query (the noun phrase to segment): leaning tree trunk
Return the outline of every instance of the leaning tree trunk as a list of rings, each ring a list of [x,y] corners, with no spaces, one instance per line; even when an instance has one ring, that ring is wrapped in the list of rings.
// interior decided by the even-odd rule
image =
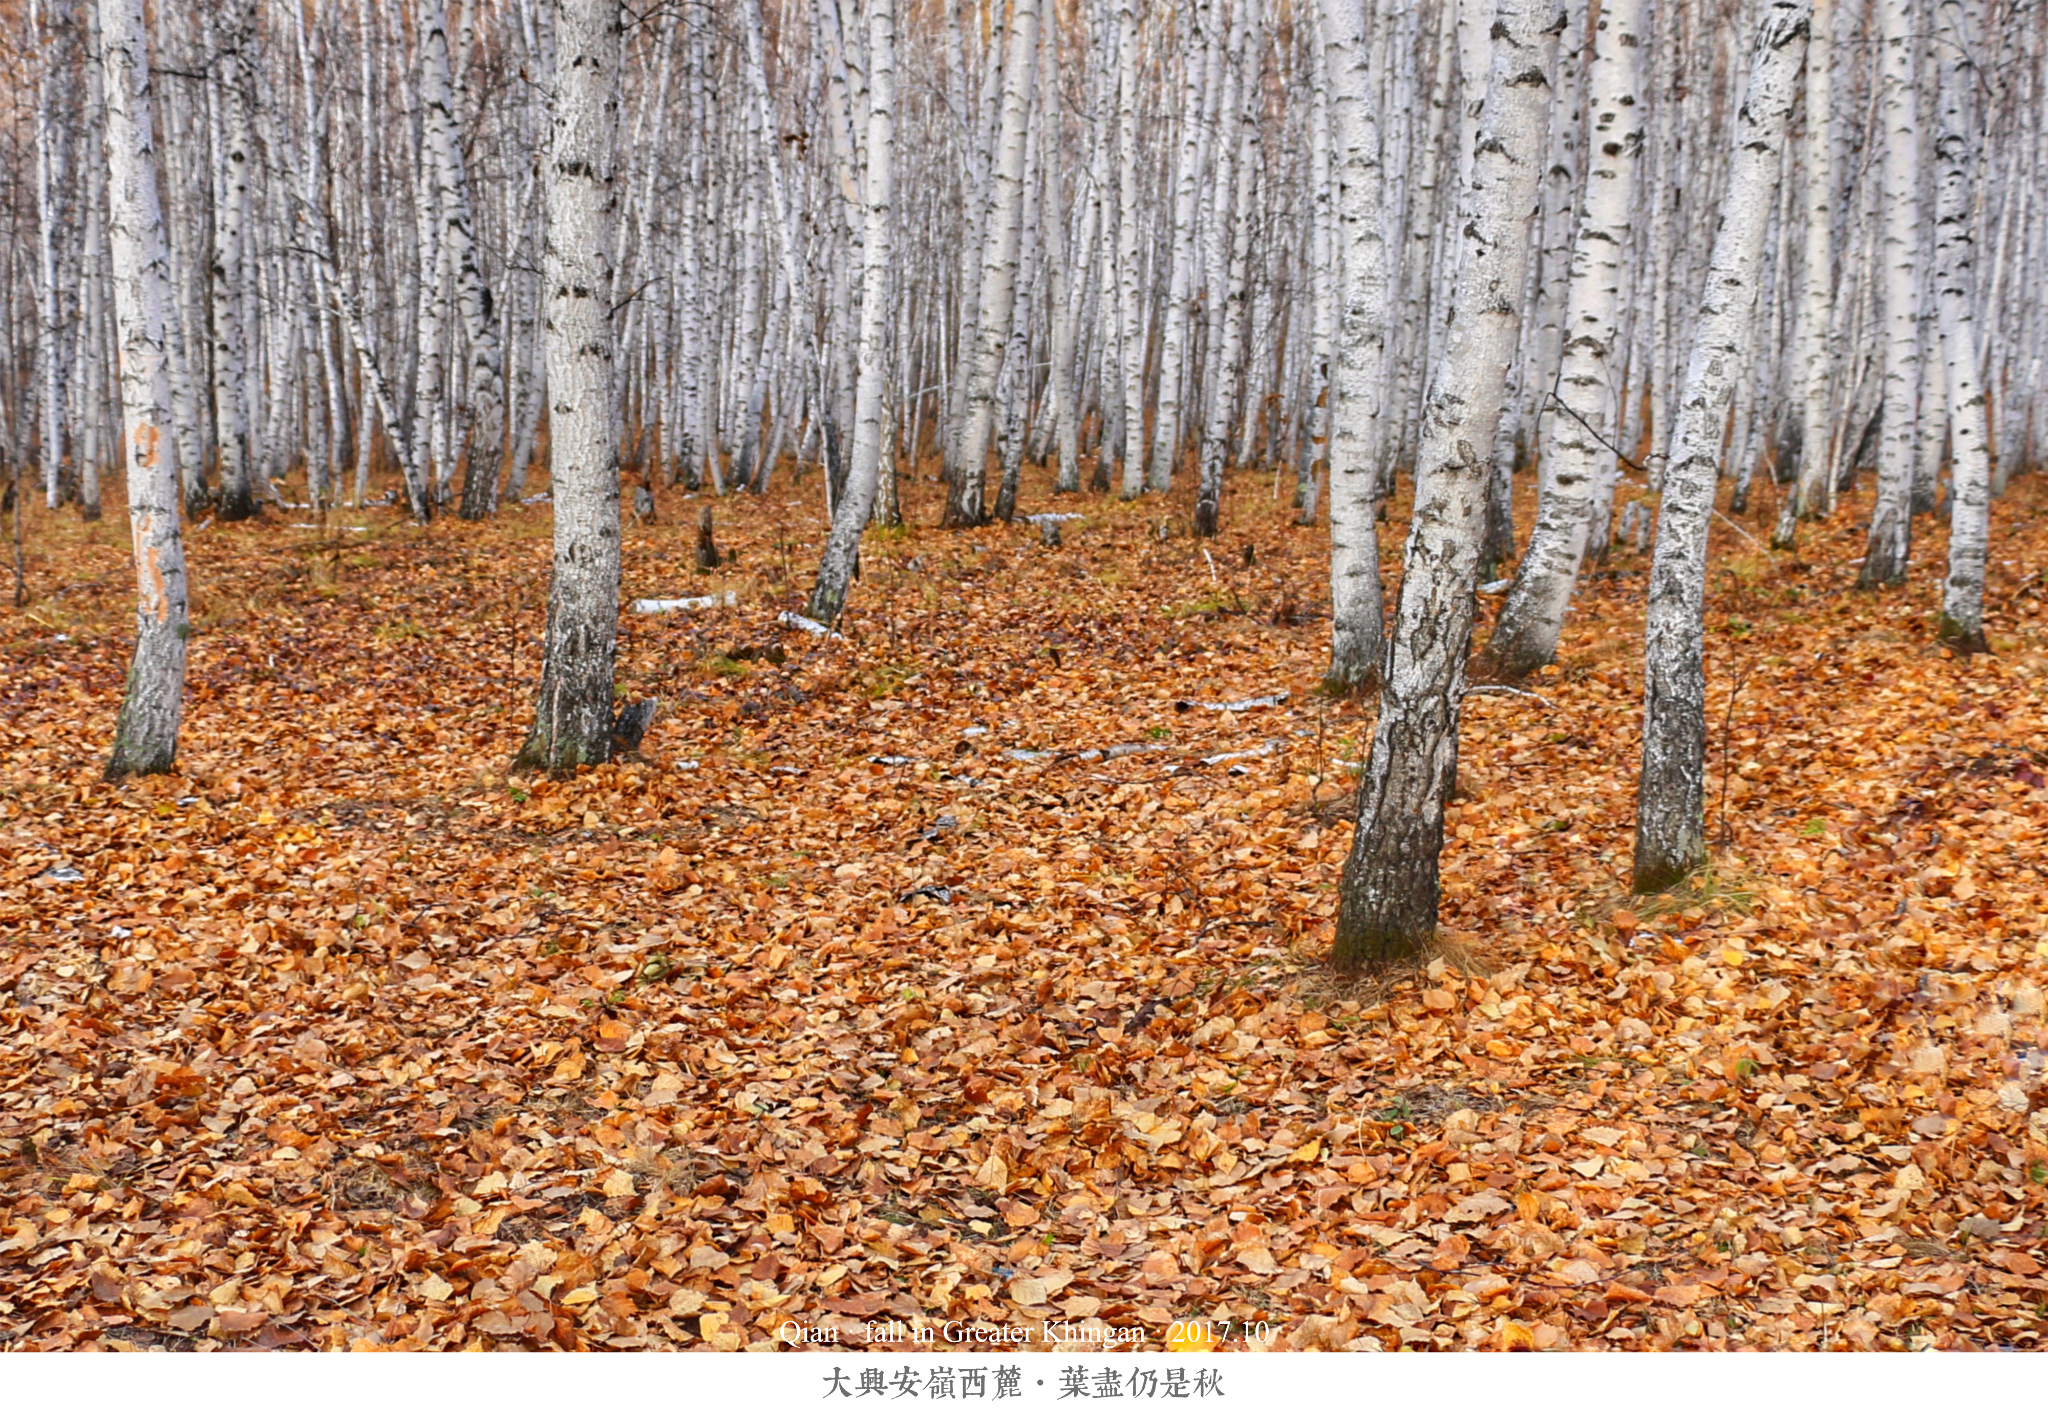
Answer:
[[[1553,661],[1594,517],[1600,510],[1603,478],[1611,467],[1620,414],[1618,320],[1625,262],[1634,258],[1631,221],[1645,110],[1637,93],[1643,0],[1606,0],[1601,9],[1588,81],[1593,120],[1593,146],[1565,304],[1567,325],[1557,382],[1558,411],[1535,420],[1540,437],[1538,512],[1530,542],[1480,663],[1487,678],[1515,682]]]
[[[1330,502],[1332,641],[1326,684],[1334,689],[1361,689],[1377,676],[1383,649],[1383,603],[1378,550],[1378,404],[1383,397],[1388,276],[1378,131],[1366,47],[1366,12],[1362,0],[1319,0],[1321,38],[1326,58],[1337,196],[1339,335],[1331,387]]]
[[[1487,466],[1505,394],[1505,374],[1516,343],[1529,244],[1527,220],[1543,170],[1554,63],[1564,10],[1557,0],[1500,0],[1492,32],[1492,66],[1464,213],[1450,329],[1425,402],[1414,509],[1380,712],[1359,794],[1357,828],[1342,876],[1333,961],[1352,969],[1413,956],[1425,946],[1436,927],[1445,800],[1452,784],[1489,474]]]
[[[189,632],[186,578],[180,531],[179,489],[167,424],[169,416],[165,311],[168,295],[168,262],[158,194],[151,108],[150,69],[142,0],[98,0],[105,111],[104,144],[109,176],[110,242],[119,351],[123,444],[138,589],[137,639],[106,777],[167,772],[174,762],[180,725]]]
[[[1810,22],[1811,0],[1772,0],[1759,22],[1746,93],[1737,114],[1729,179],[1669,451],[1649,586],[1645,652],[1645,712],[1633,872],[1636,893],[1654,893],[1677,883],[1706,862],[1704,803],[1706,692],[1702,617],[1708,539],[1726,419],[1735,375],[1749,359],[1755,325],[1753,309],[1786,134]]]
[[[1920,296],[1918,170],[1920,140],[1913,53],[1921,38],[1915,31],[1912,0],[1878,0],[1882,16],[1881,120],[1883,131],[1883,296],[1885,336],[1882,419],[1877,488],[1859,586],[1867,589],[1903,583],[1909,558],[1912,488],[1916,471],[1920,375],[1919,332]]]
[[[810,618],[828,625],[836,621],[845,604],[861,537],[874,508],[885,453],[883,428],[888,324],[893,313],[887,309],[891,261],[891,206],[893,198],[894,50],[894,0],[868,0],[869,44],[868,120],[862,250],[863,272],[853,438],[846,489],[834,509],[832,526],[807,611]]]
[[[615,135],[620,104],[621,0],[558,0],[544,257],[554,552],[542,677],[534,724],[516,764],[558,772],[610,759],[620,575],[619,464],[620,425],[611,302],[617,201]]]
[[[1947,575],[1938,635],[1942,643],[1965,655],[1989,651],[1983,626],[1990,487],[1990,456],[1986,427],[1987,397],[1980,376],[1975,321],[1975,210],[1972,204],[1972,175],[1977,163],[1976,127],[1969,121],[1972,96],[1979,77],[1969,40],[1967,18],[1958,0],[1939,0],[1946,26],[1938,134],[1935,243],[1936,289],[1951,435],[1952,506]]]

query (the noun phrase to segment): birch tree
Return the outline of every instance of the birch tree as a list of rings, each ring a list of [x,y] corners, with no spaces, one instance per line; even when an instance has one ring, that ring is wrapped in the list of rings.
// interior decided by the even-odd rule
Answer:
[[[1373,111],[1363,0],[1319,0],[1318,13],[1329,78],[1331,127],[1336,166],[1340,325],[1331,391],[1330,506],[1332,644],[1325,684],[1334,689],[1361,688],[1377,675],[1382,652],[1383,613],[1378,551],[1379,485],[1377,423],[1385,363],[1387,264],[1384,215],[1379,208],[1383,179],[1378,159],[1380,135]]]
[[[1491,67],[1461,223],[1462,236],[1447,343],[1430,382],[1417,467],[1417,491],[1380,710],[1359,792],[1356,832],[1342,874],[1333,961],[1349,969],[1416,955],[1436,929],[1444,804],[1452,786],[1488,481],[1487,463],[1503,401],[1506,369],[1516,341],[1529,242],[1527,221],[1542,173],[1551,101],[1550,81],[1564,9],[1554,0],[1499,0],[1492,30]]]
[[[182,714],[189,625],[178,483],[168,430],[169,408],[165,310],[169,296],[168,259],[159,202],[151,95],[151,71],[142,0],[97,0],[104,101],[104,150],[109,180],[109,236],[120,358],[121,427],[138,592],[136,642],[106,775],[109,780],[168,771],[175,761]]]
[[[1885,327],[1882,421],[1877,488],[1859,586],[1870,588],[1895,585],[1905,580],[1910,548],[1912,500],[1918,450],[1920,374],[1919,122],[1914,55],[1919,42],[1912,0],[1876,0],[1882,21],[1881,90],[1885,199],[1882,205],[1883,301]]]
[[[1799,385],[1798,466],[1791,497],[1785,500],[1773,541],[1779,547],[1793,546],[1797,520],[1824,517],[1833,507],[1830,400],[1833,366],[1830,336],[1834,321],[1833,227],[1835,206],[1832,120],[1833,0],[1813,0],[1805,74],[1804,221],[1803,277],[1797,318],[1798,344],[1791,369]]]
[[[556,773],[610,759],[620,576],[619,467],[620,424],[611,304],[617,207],[616,136],[620,99],[621,11],[619,0],[557,0],[544,273],[554,548],[542,676],[532,730],[515,763]]]
[[[1621,404],[1618,322],[1625,265],[1631,256],[1635,182],[1644,135],[1637,91],[1643,0],[1605,0],[1600,9],[1588,79],[1592,121],[1592,147],[1572,257],[1554,414],[1537,422],[1540,438],[1538,510],[1528,545],[1481,661],[1486,679],[1516,682],[1553,661],[1599,502],[1603,476],[1612,465]]]
[[[844,608],[863,530],[872,516],[886,453],[883,427],[889,314],[887,307],[892,261],[892,227],[895,84],[894,0],[868,0],[868,111],[862,245],[863,270],[853,438],[845,493],[833,510],[833,521],[807,611],[812,619],[830,626]]]
[[[1959,0],[1937,0],[1943,56],[1936,158],[1935,280],[1951,439],[1952,495],[1948,566],[1938,633],[1940,642],[1965,655],[1989,651],[1983,628],[1985,569],[1987,560],[1991,464],[1986,427],[1987,397],[1981,381],[1974,313],[1976,242],[1972,181],[1979,160],[1977,131],[1971,120],[1979,77],[1967,12]]]
[[[1037,44],[1037,0],[1013,0],[1008,29],[997,158],[993,174],[979,287],[979,310],[963,405],[963,423],[958,451],[947,471],[949,490],[945,521],[948,527],[976,526],[985,520],[986,459],[997,408],[997,387],[1010,337],[1018,273],[1027,122]]]
[[[1645,645],[1645,714],[1633,867],[1635,892],[1654,893],[1677,883],[1706,862],[1704,779],[1707,724],[1703,626],[1707,546],[1729,402],[1736,374],[1750,357],[1754,333],[1753,302],[1811,15],[1810,0],[1771,0],[1758,19],[1746,89],[1736,115],[1730,175],[1671,439],[1650,577]]]

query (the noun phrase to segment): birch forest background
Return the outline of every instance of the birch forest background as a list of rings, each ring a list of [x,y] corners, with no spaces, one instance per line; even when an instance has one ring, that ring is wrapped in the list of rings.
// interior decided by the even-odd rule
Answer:
[[[2048,287],[2048,12],[2038,0],[221,0],[0,0],[0,463],[12,594],[0,640],[0,1343],[30,1349],[857,1347],[888,1322],[1037,1328],[1036,1346],[1387,1349],[2039,1347],[2048,1180],[2048,624]]]

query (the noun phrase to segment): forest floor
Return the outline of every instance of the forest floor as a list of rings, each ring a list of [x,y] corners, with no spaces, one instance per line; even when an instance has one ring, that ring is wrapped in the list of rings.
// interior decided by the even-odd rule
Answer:
[[[1943,536],[1922,519],[1908,588],[1855,593],[1856,509],[1780,556],[1719,521],[1708,604],[1713,874],[1655,901],[1627,898],[1646,557],[1622,551],[1584,587],[1559,662],[1517,694],[1472,698],[1445,862],[1443,956],[1401,977],[1342,980],[1323,967],[1368,707],[1321,702],[1326,533],[1296,528],[1262,476],[1243,474],[1213,545],[1188,538],[1184,502],[1030,499],[1080,515],[1049,548],[1029,525],[937,533],[935,487],[905,488],[916,530],[873,538],[841,641],[777,624],[805,593],[817,543],[816,484],[717,506],[731,568],[693,573],[696,501],[666,492],[660,522],[625,534],[626,598],[734,592],[733,607],[622,619],[620,691],[664,702],[641,759],[554,782],[505,774],[526,728],[549,570],[545,509],[417,530],[388,508],[191,531],[194,639],[180,774],[112,787],[100,783],[134,616],[125,524],[30,511],[29,606],[0,611],[0,1340],[13,1348],[773,1348],[785,1322],[851,1339],[916,1320],[1140,1330],[1152,1346],[1199,1317],[1225,1348],[2034,1348],[2045,1329],[2048,1049],[2048,481],[2026,479],[1994,511],[1990,657],[1961,662],[1931,646]]]

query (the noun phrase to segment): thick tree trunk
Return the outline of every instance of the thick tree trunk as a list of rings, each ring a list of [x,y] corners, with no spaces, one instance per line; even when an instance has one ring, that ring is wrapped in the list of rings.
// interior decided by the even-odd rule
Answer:
[[[1492,64],[1461,226],[1462,240],[1449,336],[1427,397],[1417,469],[1417,494],[1380,712],[1359,793],[1357,830],[1343,871],[1333,959],[1339,968],[1354,969],[1416,955],[1436,929],[1445,800],[1453,782],[1491,448],[1503,404],[1505,373],[1516,342],[1529,247],[1528,216],[1542,175],[1555,55],[1564,7],[1555,0],[1500,0],[1492,31]]]
[[[1702,611],[1707,578],[1706,555],[1727,411],[1736,373],[1749,360],[1755,324],[1752,310],[1810,18],[1810,0],[1771,0],[1759,21],[1746,92],[1738,110],[1729,180],[1670,447],[1650,578],[1645,660],[1645,714],[1633,872],[1636,893],[1657,892],[1683,879],[1706,862],[1704,783],[1706,692]]]
[[[170,412],[165,342],[168,271],[153,144],[150,72],[142,0],[97,0],[105,109],[104,145],[109,181],[110,238],[120,359],[122,434],[138,590],[137,639],[106,777],[167,772],[176,758],[190,627],[180,526],[179,489],[168,425]]]
[[[892,265],[892,208],[894,176],[894,0],[868,0],[868,116],[862,246],[863,272],[853,440],[845,494],[834,508],[831,528],[807,610],[809,618],[829,626],[839,619],[857,561],[861,535],[873,513],[885,457],[884,406],[887,352],[889,278]]]
[[[1607,471],[1613,467],[1612,445],[1618,433],[1621,361],[1617,330],[1625,263],[1635,256],[1631,219],[1643,137],[1638,68],[1644,0],[1606,0],[1600,11],[1589,78],[1593,131],[1584,202],[1573,252],[1557,388],[1560,409],[1536,419],[1540,437],[1538,520],[1482,659],[1486,679],[1515,682],[1554,659]]]
[[[559,772],[610,759],[620,570],[619,473],[620,422],[611,306],[618,192],[615,141],[620,102],[621,0],[557,0],[552,135],[547,176],[547,230],[544,258],[554,550],[543,669],[533,728],[516,761],[521,766]]]

